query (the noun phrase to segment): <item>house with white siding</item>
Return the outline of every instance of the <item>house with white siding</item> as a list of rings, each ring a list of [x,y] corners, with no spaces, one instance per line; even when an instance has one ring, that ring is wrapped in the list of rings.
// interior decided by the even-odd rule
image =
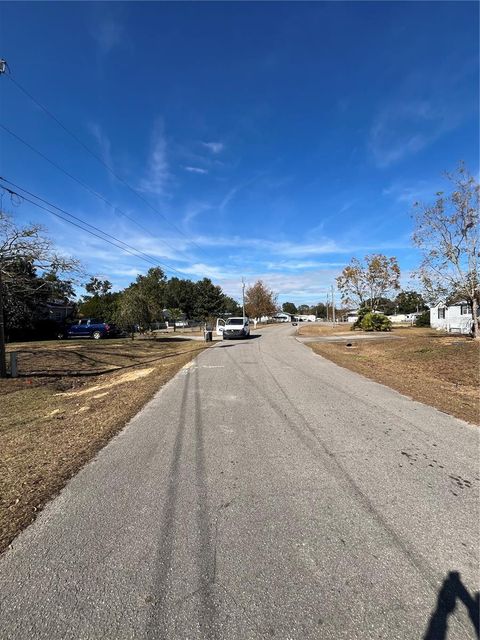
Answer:
[[[472,329],[473,318],[471,305],[465,301],[459,301],[449,305],[445,301],[441,301],[434,306],[430,308],[430,326],[435,329],[450,332],[466,334],[470,333]]]

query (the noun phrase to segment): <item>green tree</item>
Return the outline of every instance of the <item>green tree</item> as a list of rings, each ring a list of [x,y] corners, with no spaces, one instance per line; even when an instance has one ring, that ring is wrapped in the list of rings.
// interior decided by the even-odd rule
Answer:
[[[302,315],[308,315],[310,312],[310,306],[306,304],[303,304],[298,307],[298,313]]]
[[[338,288],[341,294],[343,302],[347,304],[353,303],[360,307],[365,305],[370,309],[376,309],[380,299],[390,292],[400,288],[400,270],[396,257],[388,258],[382,254],[366,255],[363,262],[354,257],[343,270],[340,276],[336,278]]]
[[[94,296],[105,295],[111,290],[112,286],[111,282],[107,280],[101,280],[96,277],[92,276],[89,281],[84,286],[86,291]]]
[[[79,304],[79,313],[85,317],[98,318],[107,321],[112,321],[117,319],[121,299],[123,294],[120,292],[109,292],[104,294],[87,297]]]
[[[327,309],[325,304],[323,303],[318,303],[318,304],[311,307],[310,311],[311,313],[316,315],[316,317],[321,318],[326,318],[327,316]]]
[[[446,177],[450,181],[451,189],[449,193],[439,192],[433,204],[426,205],[418,203],[414,206],[416,227],[413,236],[413,242],[423,255],[417,274],[422,283],[426,299],[433,304],[442,298],[465,299],[471,306],[473,314],[473,333],[476,338],[480,338],[478,310],[480,303],[480,212],[479,208],[480,186],[478,182],[461,163],[454,174],[447,173]]]
[[[284,302],[282,306],[282,311],[289,314],[295,315],[297,312],[297,308],[295,304],[291,302]]]
[[[423,297],[421,294],[413,290],[409,290],[405,291],[401,291],[396,297],[394,302],[397,312],[401,314],[406,314],[418,312],[422,312],[426,310],[427,306]]]
[[[190,280],[174,277],[166,282],[165,291],[165,308],[180,308],[187,318],[192,319],[195,309],[195,303],[196,291],[194,283]]]
[[[121,294],[111,292],[112,285],[110,281],[106,280],[100,280],[99,278],[92,276],[89,281],[83,286],[89,295],[84,295],[79,305],[79,313],[85,317],[97,318],[106,321],[111,321],[117,318],[118,310]]]
[[[134,331],[136,325],[146,327],[150,324],[152,316],[149,308],[148,299],[140,288],[135,283],[124,290],[120,299],[117,311],[117,321],[119,325],[131,331],[133,340]]]
[[[162,269],[158,267],[154,267],[149,269],[146,275],[141,275],[137,276],[136,281],[124,290],[118,301],[117,316],[118,323],[126,328],[131,328],[137,325],[144,327],[148,327],[151,323],[163,320],[163,310],[165,307],[165,298],[166,280],[165,275]]]
[[[168,316],[168,320],[172,322],[173,326],[174,332],[176,331],[176,323],[182,319],[184,315],[182,309],[173,307],[174,308],[170,308],[167,310]]]
[[[213,284],[208,277],[194,283],[194,293],[195,299],[194,314],[195,318],[205,321],[223,314],[224,310],[225,296],[219,286]]]
[[[237,316],[241,316],[243,313],[242,307],[237,301],[230,297],[225,295],[223,301],[223,311],[225,315]]]
[[[144,299],[147,307],[150,319],[149,322],[157,322],[163,320],[163,309],[165,308],[166,288],[166,277],[163,271],[160,267],[154,267],[149,269],[146,275],[138,275],[136,281],[132,286],[137,288]]]
[[[379,296],[374,302],[369,299],[366,300],[363,305],[364,306],[369,309],[373,309],[376,311],[386,314],[391,314],[395,313],[395,303],[388,298],[383,296]]]

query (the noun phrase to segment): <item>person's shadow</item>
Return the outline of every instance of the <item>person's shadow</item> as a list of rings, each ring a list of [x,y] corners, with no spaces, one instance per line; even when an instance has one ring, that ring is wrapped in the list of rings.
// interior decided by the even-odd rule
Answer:
[[[423,640],[444,640],[447,638],[448,618],[454,612],[458,599],[465,605],[475,631],[476,637],[480,639],[480,592],[478,592],[472,597],[462,582],[458,572],[450,572],[444,581],[438,594],[436,607],[431,616],[427,630],[424,636]]]

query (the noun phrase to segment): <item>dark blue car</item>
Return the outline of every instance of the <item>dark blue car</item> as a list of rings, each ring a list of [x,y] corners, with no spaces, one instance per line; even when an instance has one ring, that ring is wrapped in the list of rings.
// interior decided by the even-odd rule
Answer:
[[[87,337],[97,339],[116,336],[118,333],[116,326],[112,323],[107,323],[95,318],[84,318],[65,328],[64,332],[58,337]]]

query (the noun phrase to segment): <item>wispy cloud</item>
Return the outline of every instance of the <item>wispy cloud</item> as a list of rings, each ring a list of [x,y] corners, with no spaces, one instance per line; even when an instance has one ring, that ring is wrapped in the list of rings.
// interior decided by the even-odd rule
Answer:
[[[200,203],[194,202],[187,207],[186,212],[183,218],[183,224],[184,228],[188,228],[189,224],[199,215],[211,209],[211,205],[204,203]]]
[[[220,142],[216,142],[212,141],[213,142],[202,142],[202,145],[210,151],[215,154],[218,154],[223,151],[225,147],[224,143]]]
[[[94,25],[91,30],[91,34],[97,43],[100,50],[103,54],[107,54],[117,46],[121,44],[124,38],[124,28],[122,24],[112,18],[103,18]]]
[[[450,131],[454,130],[465,118],[474,112],[474,102],[470,99],[466,99],[465,86],[466,77],[473,77],[473,72],[478,73],[475,66],[469,61],[446,57],[437,64],[435,69],[430,69],[428,73],[423,69],[420,61],[417,69],[404,77],[398,84],[392,94],[377,111],[369,130],[368,145],[374,161],[378,167],[385,168],[395,164],[424,150]]]
[[[102,128],[98,123],[90,123],[89,126],[90,131],[95,139],[99,148],[101,157],[104,163],[109,167],[113,169],[113,159],[111,147],[111,141]],[[110,182],[114,182],[112,174],[107,171]]]
[[[202,174],[208,174],[208,170],[200,167],[192,166],[184,166],[184,169],[189,172],[193,173]]]
[[[382,195],[392,198],[396,203],[413,205],[415,202],[433,198],[439,189],[439,187],[429,182],[423,180],[413,184],[408,184],[401,182],[394,182],[388,187],[383,189]]]
[[[158,195],[164,195],[166,186],[170,177],[167,159],[167,145],[164,134],[164,127],[163,120],[159,118],[156,122],[152,133],[150,157],[148,162],[147,175],[141,182],[140,186],[141,190]]]
[[[222,212],[224,211],[227,206],[232,200],[235,196],[241,187],[242,186],[237,186],[232,188],[231,188],[221,201],[218,208]]]
[[[385,168],[401,160],[406,157],[417,153],[431,144],[446,132],[457,126],[458,118],[455,114],[450,113],[439,105],[434,105],[428,101],[417,101],[413,100],[390,104],[378,113],[371,127],[369,144],[374,160],[378,167]]]
[[[338,270],[332,269],[320,269],[298,274],[290,274],[263,272],[258,272],[252,275],[246,274],[247,285],[253,284],[256,280],[261,279],[278,295],[280,301],[290,299],[296,302],[306,302],[313,303],[325,300],[336,275],[338,274]],[[240,280],[236,274],[226,274],[223,278],[219,277],[217,281],[228,294],[239,299],[241,295],[241,285]]]

